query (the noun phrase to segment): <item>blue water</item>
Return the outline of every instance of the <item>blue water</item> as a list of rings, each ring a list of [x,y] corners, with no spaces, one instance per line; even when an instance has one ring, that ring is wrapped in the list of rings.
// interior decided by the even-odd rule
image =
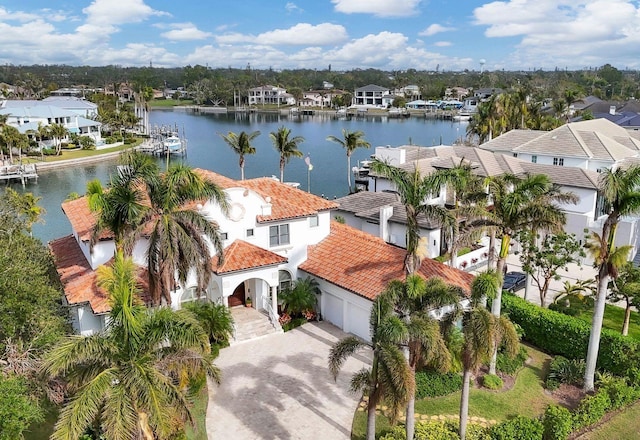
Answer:
[[[291,117],[274,114],[241,114],[201,115],[169,110],[153,110],[150,115],[150,125],[175,125],[188,140],[188,154],[184,159],[172,156],[172,160],[182,160],[195,167],[209,169],[235,179],[240,179],[239,159],[217,133],[261,131],[261,135],[252,142],[257,151],[255,155],[246,156],[245,178],[279,175],[279,159],[268,134],[283,125],[291,129],[293,136],[302,136],[306,140],[299,148],[305,155],[309,153],[313,169],[310,174],[302,158],[294,158],[285,168],[285,181],[300,182],[300,189],[307,190],[309,181],[311,192],[329,198],[340,197],[348,193],[346,155],[344,149],[338,144],[327,141],[326,137],[331,135],[341,138],[342,129],[363,131],[366,140],[373,146],[369,149],[358,149],[352,154],[351,165],[356,166],[359,160],[369,159],[376,146],[387,145],[395,146],[409,144],[428,146],[453,143],[456,139],[465,135],[466,123],[462,123],[413,117],[405,119],[389,119],[385,117],[340,119],[316,116]],[[90,164],[40,172],[38,183],[28,184],[25,190],[41,197],[41,205],[48,211],[44,217],[45,224],[34,224],[33,234],[44,242],[69,234],[72,230],[60,207],[61,202],[72,192],[85,193],[87,181],[97,178],[106,183],[116,164],[115,159],[96,164]],[[19,184],[13,184],[15,190],[23,190]]]

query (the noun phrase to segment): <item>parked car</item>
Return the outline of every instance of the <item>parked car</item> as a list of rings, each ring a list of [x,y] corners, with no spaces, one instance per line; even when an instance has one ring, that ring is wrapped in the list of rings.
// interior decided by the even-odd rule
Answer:
[[[508,272],[504,277],[503,290],[513,293],[525,287],[526,281],[526,274],[521,272]]]

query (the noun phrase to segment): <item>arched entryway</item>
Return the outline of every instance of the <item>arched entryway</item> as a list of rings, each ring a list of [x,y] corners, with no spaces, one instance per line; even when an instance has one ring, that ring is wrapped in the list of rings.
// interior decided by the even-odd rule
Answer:
[[[233,293],[228,299],[228,306],[231,307],[244,305],[246,298],[245,285],[244,281],[235,288]]]

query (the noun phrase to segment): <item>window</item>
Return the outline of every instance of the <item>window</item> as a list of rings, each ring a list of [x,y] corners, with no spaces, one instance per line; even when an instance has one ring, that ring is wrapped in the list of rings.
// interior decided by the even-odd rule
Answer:
[[[313,216],[309,218],[309,223],[310,227],[317,227],[319,224],[318,214]]]
[[[559,166],[563,166],[564,164],[564,158],[553,157],[553,165]]]
[[[254,235],[254,229],[247,229],[246,232],[246,237],[253,237]]]
[[[279,282],[277,290],[279,294],[281,292],[284,290],[291,288],[292,283],[292,279],[291,275],[288,271],[284,270],[280,270],[279,273]]]
[[[532,155],[531,160],[532,163],[537,163],[537,155]]]
[[[284,224],[282,225],[270,226],[269,230],[270,234],[270,247],[276,246],[290,244],[289,237],[289,224]]]
[[[219,234],[221,235],[220,236],[221,240],[227,240],[228,238],[228,233],[224,232]]]
[[[516,158],[518,157],[518,153],[513,153],[513,157],[517,157]]]

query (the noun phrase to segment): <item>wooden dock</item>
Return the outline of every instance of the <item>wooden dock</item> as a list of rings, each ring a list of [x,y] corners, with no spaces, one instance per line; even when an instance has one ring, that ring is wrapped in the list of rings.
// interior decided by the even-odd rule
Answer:
[[[6,165],[0,166],[0,181],[4,181],[8,182],[15,181],[20,181],[23,186],[30,180],[35,179],[36,183],[38,177],[36,164],[24,164],[20,165]]]

